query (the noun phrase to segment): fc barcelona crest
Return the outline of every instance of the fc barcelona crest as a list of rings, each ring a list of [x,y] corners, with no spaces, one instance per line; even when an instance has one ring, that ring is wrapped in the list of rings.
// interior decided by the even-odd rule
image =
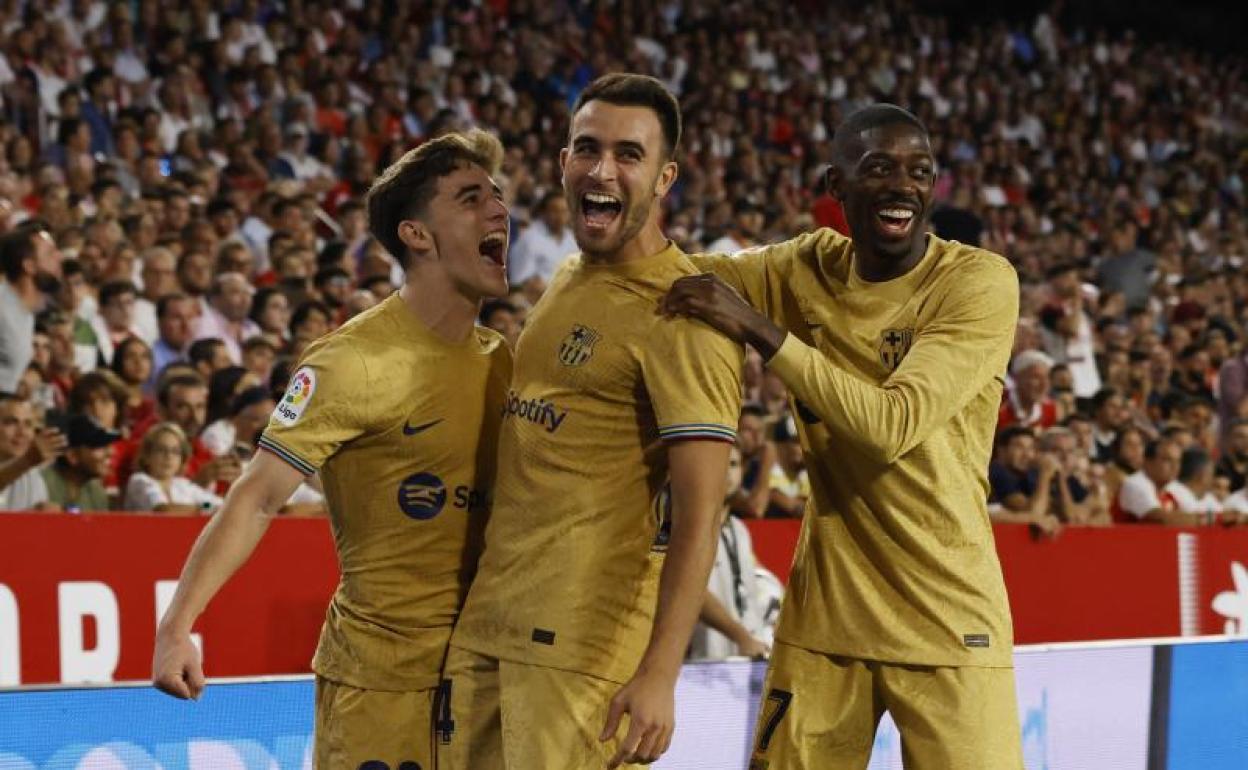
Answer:
[[[888,329],[882,332],[880,339],[879,354],[881,362],[890,370],[895,370],[900,364],[909,350],[913,341],[914,329],[910,328],[903,329]]]
[[[561,342],[558,353],[560,362],[567,366],[580,366],[589,360],[593,353],[593,346],[600,338],[600,334],[588,326],[574,325],[571,332]]]

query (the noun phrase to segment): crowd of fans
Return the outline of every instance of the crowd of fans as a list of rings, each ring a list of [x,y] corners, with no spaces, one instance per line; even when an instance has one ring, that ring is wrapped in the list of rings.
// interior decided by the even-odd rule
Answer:
[[[1244,182],[1248,165],[1248,96],[1243,59],[1062,26],[1060,14],[958,29],[901,1],[844,7],[824,3],[668,2],[261,2],[116,3],[66,0],[0,8],[0,262],[0,509],[211,511],[239,472],[304,346],[394,291],[402,272],[368,233],[362,196],[379,170],[428,137],[476,124],[498,133],[507,150],[500,181],[513,214],[510,297],[486,304],[481,320],[514,340],[553,271],[574,248],[557,162],[573,100],[594,76],[621,69],[655,74],[680,97],[686,119],[679,178],[664,206],[667,234],[687,250],[735,251],[823,226],[846,229],[840,207],[821,187],[835,125],[850,111],[880,99],[906,106],[928,123],[939,168],[935,232],[999,252],[1016,264],[1022,284],[1021,314],[991,475],[993,516],[1054,532],[1065,526],[1151,519],[1165,523],[1237,522],[1248,509],[1248,245]],[[739,435],[744,479],[730,506],[742,517],[800,515],[809,491],[784,386],[751,355]],[[308,486],[291,502],[291,511],[320,511],[319,493]]]

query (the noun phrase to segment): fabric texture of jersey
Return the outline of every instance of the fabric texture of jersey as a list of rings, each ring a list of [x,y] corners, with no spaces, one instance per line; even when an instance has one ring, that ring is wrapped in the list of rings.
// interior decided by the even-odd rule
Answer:
[[[448,343],[427,329],[396,294],[309,347],[261,439],[261,445],[304,473],[320,472],[342,575],[328,612],[312,668],[324,678],[358,688],[395,691],[435,688],[451,631],[475,567],[488,508],[500,411],[510,372],[510,353],[499,334],[478,327],[463,344]]]
[[[515,372],[499,440],[499,471],[495,502],[480,568],[455,633],[454,644],[480,654],[583,673],[618,682],[630,679],[649,640],[666,537],[666,448],[661,440],[702,439],[733,441],[740,402],[741,348],[699,321],[664,318],[657,313],[658,301],[677,277],[698,272],[683,253],[671,245],[656,255],[622,265],[593,265],[575,259],[557,274],[531,314],[517,347]]]
[[[817,651],[878,661],[938,666],[1012,667],[1012,629],[1006,593],[987,512],[987,468],[1018,311],[1018,281],[1013,267],[997,254],[931,236],[923,259],[907,275],[872,284],[856,275],[852,241],[827,229],[733,257],[695,256],[692,261],[717,273],[790,333],[769,364],[791,390],[812,488],[777,634],[779,641]]]

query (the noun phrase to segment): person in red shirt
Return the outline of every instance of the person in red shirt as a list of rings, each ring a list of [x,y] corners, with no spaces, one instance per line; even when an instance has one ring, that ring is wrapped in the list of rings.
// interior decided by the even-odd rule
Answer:
[[[1040,351],[1028,350],[1016,356],[1011,367],[1013,386],[1008,390],[999,412],[998,431],[1008,426],[1018,426],[1039,430],[1046,429],[1056,424],[1059,418],[1057,402],[1050,396],[1050,372],[1053,366],[1052,358]]]

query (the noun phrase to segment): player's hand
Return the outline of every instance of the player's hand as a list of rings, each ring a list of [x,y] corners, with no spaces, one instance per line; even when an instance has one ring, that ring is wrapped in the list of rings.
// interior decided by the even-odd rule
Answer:
[[[649,764],[657,760],[669,748],[675,724],[674,707],[675,679],[659,674],[639,672],[611,699],[605,727],[599,741],[607,742],[615,738],[623,715],[627,713],[630,718],[628,731],[607,767],[613,769],[625,763]]]
[[[205,682],[199,650],[191,640],[189,634],[174,634],[160,631],[157,635],[153,660],[153,683],[156,688],[176,698],[197,700],[205,687]]]
[[[785,333],[764,316],[758,313],[727,284],[712,273],[682,277],[674,282],[661,302],[660,309],[664,314],[686,316],[700,319],[735,341],[753,345],[765,359],[770,359],[784,341]]]
[[[27,462],[34,467],[39,467],[61,455],[67,449],[67,439],[61,431],[55,428],[46,428],[39,431],[35,436],[27,452]]]
[[[1047,538],[1055,538],[1059,534],[1063,527],[1061,520],[1051,514],[1046,513],[1036,517],[1033,524],[1041,535]]]
[[[771,648],[766,643],[752,636],[749,636],[737,642],[738,651],[740,655],[759,660],[765,659],[770,656]]]

